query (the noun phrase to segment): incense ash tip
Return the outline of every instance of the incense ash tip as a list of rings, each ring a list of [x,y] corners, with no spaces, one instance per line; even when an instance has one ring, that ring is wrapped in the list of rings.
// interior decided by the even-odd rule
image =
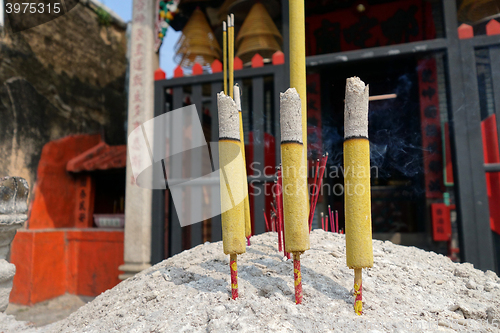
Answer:
[[[233,139],[238,140],[240,139],[239,132],[239,115],[236,104],[233,99],[229,96],[225,95],[223,91],[217,94],[217,100],[219,119],[219,138],[229,138]]]
[[[347,79],[346,84],[346,91],[353,93],[362,94],[364,91],[366,87],[365,83],[360,79],[357,77],[352,77]]]
[[[280,94],[280,112],[281,134],[281,142],[295,142],[302,143],[302,122],[301,99],[295,88],[289,88],[286,92]]]
[[[294,88],[288,88],[284,93],[280,93],[280,100],[283,99],[296,99],[300,100],[300,97],[296,89]]]
[[[345,139],[356,137],[361,137],[368,138],[368,111],[369,91],[369,87],[357,77],[352,77],[347,79],[346,83],[345,100],[345,106],[344,127]]]

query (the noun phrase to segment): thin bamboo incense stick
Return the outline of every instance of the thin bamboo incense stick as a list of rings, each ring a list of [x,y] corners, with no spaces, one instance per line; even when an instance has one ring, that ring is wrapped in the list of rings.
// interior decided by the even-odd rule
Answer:
[[[228,14],[228,40],[229,72],[229,94],[233,99],[234,97],[234,92],[233,88],[234,84],[234,14],[230,14],[229,16]]]
[[[241,101],[241,91],[239,85],[235,83],[234,88],[234,92],[235,96],[234,99],[238,109],[239,113],[239,118],[240,128],[239,128],[241,148],[241,152],[243,160],[243,164],[244,174],[245,180],[247,179],[245,150],[244,136]],[[246,194],[244,202],[245,208],[245,235],[247,239],[247,245],[250,246],[250,238],[252,234],[251,219],[248,191],[248,182],[244,182],[242,185]]]
[[[224,94],[226,95],[228,94],[227,79],[227,32],[226,23],[224,20],[223,25],[223,70],[224,90]]]
[[[344,126],[345,131],[344,146],[344,170],[353,170],[345,175],[343,188],[357,188],[357,191],[345,191],[345,198],[346,257],[346,262],[348,267],[355,270],[354,285],[355,294],[354,309],[357,315],[362,315],[362,268],[373,267],[373,255],[370,196],[370,150],[368,136],[368,103],[369,89],[358,77],[347,78],[346,88]]]
[[[295,88],[301,100],[301,108],[302,112],[301,116],[302,134],[302,143],[304,146],[303,157],[303,161],[306,170],[304,170],[305,176],[307,178],[307,100],[306,77],[306,55],[305,48],[306,44],[305,39],[305,17],[304,0],[289,0],[289,33],[290,67],[290,87]]]
[[[321,220],[322,230],[324,230],[324,215],[322,211],[321,213]]]

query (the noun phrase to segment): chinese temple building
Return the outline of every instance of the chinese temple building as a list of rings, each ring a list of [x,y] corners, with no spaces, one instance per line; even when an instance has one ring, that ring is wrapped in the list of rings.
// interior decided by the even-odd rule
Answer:
[[[329,157],[325,179],[313,226],[320,227],[319,212],[327,212],[328,205],[338,212],[341,230],[343,226],[343,126],[345,83],[347,77],[357,76],[370,85],[369,130],[371,158],[373,238],[435,251],[458,261],[472,262],[479,269],[499,270],[500,215],[497,209],[500,192],[498,173],[499,156],[496,113],[500,107],[500,89],[498,53],[499,11],[490,2],[421,0],[333,0],[306,2],[306,39],[308,143],[311,182],[314,175],[311,162],[327,151]],[[271,212],[272,193],[266,190],[274,180],[274,172],[266,172],[279,164],[279,93],[288,88],[289,22],[287,1],[227,1],[181,1],[172,25],[181,30],[192,14],[201,10],[207,19],[218,42],[222,45],[222,22],[230,12],[235,14],[236,54],[244,54],[246,59],[235,59],[235,80],[242,88],[242,104],[250,190],[253,233],[258,234],[267,231],[261,211]],[[155,116],[185,106],[187,98],[195,103],[204,125],[212,129],[211,141],[217,141],[217,113],[214,94],[221,90],[222,78],[219,58],[209,66],[200,61],[189,67],[177,67],[172,78],[156,80],[155,85]],[[207,241],[221,240],[217,216],[200,224],[182,228],[178,227],[178,215],[167,190],[153,190],[152,263]],[[248,36],[246,28],[257,20],[252,14],[256,3],[263,8],[277,28],[279,49],[273,56],[268,53],[273,29],[254,28],[254,35],[261,38],[261,44],[250,49],[237,39],[239,34]],[[254,26],[266,27],[264,19]]]

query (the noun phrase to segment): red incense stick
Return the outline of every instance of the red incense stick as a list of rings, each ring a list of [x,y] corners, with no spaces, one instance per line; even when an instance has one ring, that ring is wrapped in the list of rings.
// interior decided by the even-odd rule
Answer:
[[[319,164],[318,173],[317,183],[316,186],[317,190],[316,194],[314,198],[314,205],[312,211],[313,215],[316,208],[319,195],[322,184],[324,173],[326,168],[326,164],[328,159],[328,153],[326,153],[326,154],[322,156],[321,162],[320,163],[318,159]]]
[[[317,159],[314,166],[315,170],[314,185],[312,193],[310,202],[309,221],[309,233],[312,229],[312,224],[314,216],[316,198],[319,192],[318,184],[318,175],[319,163],[319,159]]]
[[[339,211],[335,210],[335,220],[336,228],[336,232],[339,233],[339,225],[338,216],[338,212]]]
[[[335,232],[333,222],[332,213],[330,205],[328,205],[328,213],[330,221],[330,228],[331,232]]]
[[[263,208],[263,213],[265,221],[266,228],[266,232],[270,231],[271,229],[269,225],[266,213],[264,209]]]
[[[324,229],[327,233],[328,229],[328,216],[325,216],[325,229]]]

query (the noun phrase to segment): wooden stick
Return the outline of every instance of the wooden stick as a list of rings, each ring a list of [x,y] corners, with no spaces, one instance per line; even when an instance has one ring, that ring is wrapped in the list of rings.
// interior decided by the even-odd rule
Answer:
[[[360,268],[355,268],[354,271],[355,271],[354,284],[354,293],[355,299],[354,308],[355,312],[358,316],[362,314],[362,269]]]
[[[231,284],[232,298],[233,300],[237,298],[238,298],[238,287],[237,266],[237,255],[235,254],[231,254],[230,257],[230,262],[231,280]]]
[[[301,304],[302,302],[303,295],[302,291],[301,274],[300,257],[300,253],[295,253],[293,254],[294,274],[295,296],[295,300],[296,304]]]
[[[224,90],[224,94],[227,95],[228,94],[227,79],[227,32],[226,23],[224,20],[223,25],[223,64]]]

